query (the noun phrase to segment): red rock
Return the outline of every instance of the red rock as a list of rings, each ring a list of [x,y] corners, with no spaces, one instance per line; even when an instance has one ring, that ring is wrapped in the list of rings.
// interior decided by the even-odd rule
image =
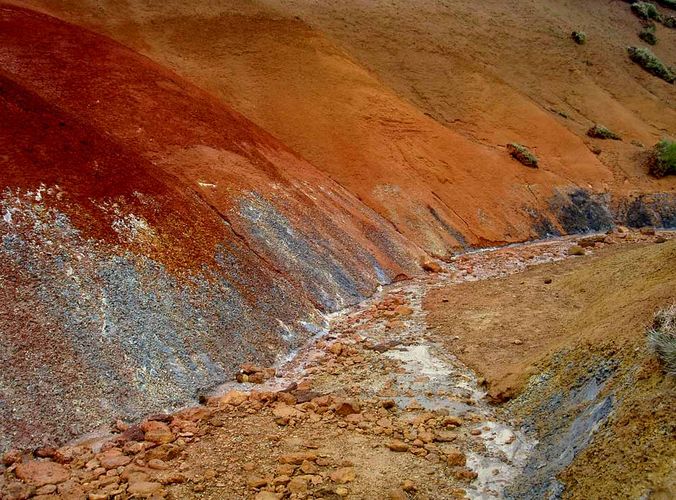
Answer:
[[[247,401],[248,397],[246,393],[240,391],[232,390],[220,398],[220,404],[225,405],[229,405],[238,406]]]
[[[361,410],[359,403],[354,400],[343,400],[337,403],[335,409],[335,413],[340,416],[346,416],[352,414],[359,413]]]
[[[57,484],[67,480],[69,477],[69,473],[67,469],[61,465],[50,461],[30,461],[18,465],[15,472],[17,477],[37,487],[43,486],[49,484]]]
[[[330,473],[330,479],[335,482],[341,484],[345,484],[349,482],[354,481],[356,477],[356,473],[354,467],[342,467]]]
[[[98,455],[97,458],[102,466],[106,469],[114,469],[118,467],[128,465],[131,461],[131,457],[124,455],[121,450],[117,449],[113,449]]]
[[[405,452],[409,450],[409,445],[402,441],[398,440],[393,440],[388,443],[387,446],[391,451],[400,452]]]
[[[127,488],[127,493],[133,496],[140,497],[149,496],[162,490],[162,484],[158,482],[140,481],[136,482],[130,483]]]
[[[422,269],[428,272],[435,273],[439,273],[443,271],[443,269],[437,262],[431,261],[423,261],[421,264]]]
[[[464,453],[457,449],[446,452],[446,456],[448,465],[453,466],[465,466],[466,462],[466,457]]]
[[[144,422],[141,426],[141,428],[144,432],[144,439],[147,441],[159,444],[165,444],[170,443],[175,440],[175,437],[166,423],[152,420],[152,421]]]
[[[305,460],[312,462],[317,461],[317,455],[312,452],[298,452],[296,453],[292,453],[280,456],[278,460],[283,464],[289,464],[298,465],[302,464]]]

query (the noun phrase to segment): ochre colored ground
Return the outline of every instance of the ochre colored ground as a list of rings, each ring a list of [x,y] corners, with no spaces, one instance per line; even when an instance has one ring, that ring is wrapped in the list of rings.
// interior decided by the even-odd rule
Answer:
[[[196,5],[171,1],[150,5],[141,1],[128,1],[114,9],[99,8],[98,1],[21,2],[107,34],[175,71],[216,95],[286,143],[394,224],[397,230],[434,254],[447,255],[465,240],[473,245],[523,240],[534,236],[532,210],[545,211],[555,189],[573,186],[618,192],[674,191],[674,180],[650,180],[642,164],[643,150],[629,142],[634,139],[650,145],[666,133],[673,133],[676,120],[669,85],[645,74],[624,59],[624,46],[635,41],[638,22],[625,6],[561,6],[559,2],[523,2],[516,6],[496,1],[482,3],[481,10],[467,2],[395,2],[377,3],[349,2],[292,3],[262,2],[234,6],[227,2]],[[540,170],[527,169],[507,156],[504,145],[514,140],[530,146],[542,160]],[[597,120],[625,135],[623,143],[592,141],[583,134]],[[589,47],[576,47],[567,36],[579,24],[590,31]],[[660,30],[663,41],[655,51],[667,60],[675,54],[668,47],[673,34]],[[604,152],[597,158],[589,146],[599,146]],[[564,119],[549,108],[565,112],[572,118]]]
[[[651,244],[628,251],[623,246],[611,246],[601,249],[594,255],[535,267],[523,273],[495,280],[472,282],[430,292],[424,306],[430,311],[429,322],[446,339],[448,348],[464,362],[486,378],[490,394],[498,400],[518,394],[528,376],[542,370],[540,364],[555,352],[575,347],[609,342],[618,347],[643,342],[645,328],[650,322],[655,311],[675,299],[676,267],[673,263],[676,256],[676,240],[661,244]]]

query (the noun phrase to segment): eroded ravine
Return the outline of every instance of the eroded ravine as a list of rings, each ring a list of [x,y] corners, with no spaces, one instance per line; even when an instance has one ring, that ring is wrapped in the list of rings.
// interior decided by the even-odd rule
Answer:
[[[388,286],[363,303],[327,316],[324,329],[277,368],[277,375],[260,384],[230,382],[220,387],[200,405],[172,415],[153,415],[137,425],[118,421],[113,434],[57,449],[40,450],[38,459],[16,454],[8,460],[1,492],[9,498],[21,498],[25,494],[57,495],[61,498],[255,498],[259,500],[289,498],[499,498],[521,471],[536,443],[486,401],[481,379],[458,360],[427,321],[421,301],[429,290],[467,281],[489,279],[521,271],[526,267],[565,258],[573,239],[562,239],[462,254],[445,266],[444,271]],[[263,368],[247,367],[253,378]]]

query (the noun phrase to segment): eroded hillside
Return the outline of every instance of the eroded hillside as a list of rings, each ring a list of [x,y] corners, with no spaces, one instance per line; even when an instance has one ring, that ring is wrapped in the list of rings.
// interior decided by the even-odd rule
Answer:
[[[244,361],[273,366],[327,327],[325,314],[361,302],[384,285],[422,273],[420,263],[476,248],[569,233],[610,230],[614,225],[676,227],[676,180],[649,176],[645,164],[647,146],[676,133],[673,86],[646,73],[626,59],[626,44],[636,44],[638,21],[625,2],[537,1],[438,2],[276,1],[8,0],[0,2],[0,234],[0,336],[4,371],[0,376],[0,448],[56,445],[122,417],[131,422],[156,411],[173,411],[234,376]],[[674,62],[675,32],[659,25],[655,52],[668,63]],[[507,144],[524,143],[538,158],[538,168],[529,168],[509,156]],[[620,133],[622,141],[591,139],[586,131],[599,122]],[[569,40],[572,29],[585,29],[590,40],[582,47]]]

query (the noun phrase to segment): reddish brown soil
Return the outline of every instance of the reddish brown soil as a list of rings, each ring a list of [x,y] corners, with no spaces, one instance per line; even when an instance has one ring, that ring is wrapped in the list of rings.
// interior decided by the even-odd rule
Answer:
[[[323,2],[317,4],[264,2],[253,5],[210,5],[197,8],[175,1],[152,6],[134,0],[113,11],[98,9],[96,2],[26,2],[104,32],[169,67],[214,93],[288,144],[394,224],[400,232],[440,256],[459,246],[459,234],[471,244],[522,240],[534,236],[533,219],[526,207],[545,212],[555,187],[575,186],[618,192],[670,191],[675,187],[672,179],[653,181],[646,176],[640,160],[640,149],[628,142],[633,138],[649,144],[673,128],[676,118],[668,98],[668,84],[653,81],[618,55],[605,61],[603,55],[627,44],[637,24],[625,6],[611,5],[592,11],[594,21],[583,21],[573,6],[547,7],[530,1],[514,8],[502,2],[490,2],[476,10],[472,3],[400,2],[375,3]],[[597,143],[605,152],[600,159],[590,152],[584,132],[594,120],[605,123],[627,136],[622,144]],[[508,157],[503,146],[513,140],[529,145],[541,159],[541,169],[527,169]],[[571,24],[588,26],[595,45],[580,50],[568,38]],[[553,106],[574,116],[567,121],[549,110]],[[668,59],[672,53],[660,46],[660,54]],[[611,41],[601,34],[615,32]]]

